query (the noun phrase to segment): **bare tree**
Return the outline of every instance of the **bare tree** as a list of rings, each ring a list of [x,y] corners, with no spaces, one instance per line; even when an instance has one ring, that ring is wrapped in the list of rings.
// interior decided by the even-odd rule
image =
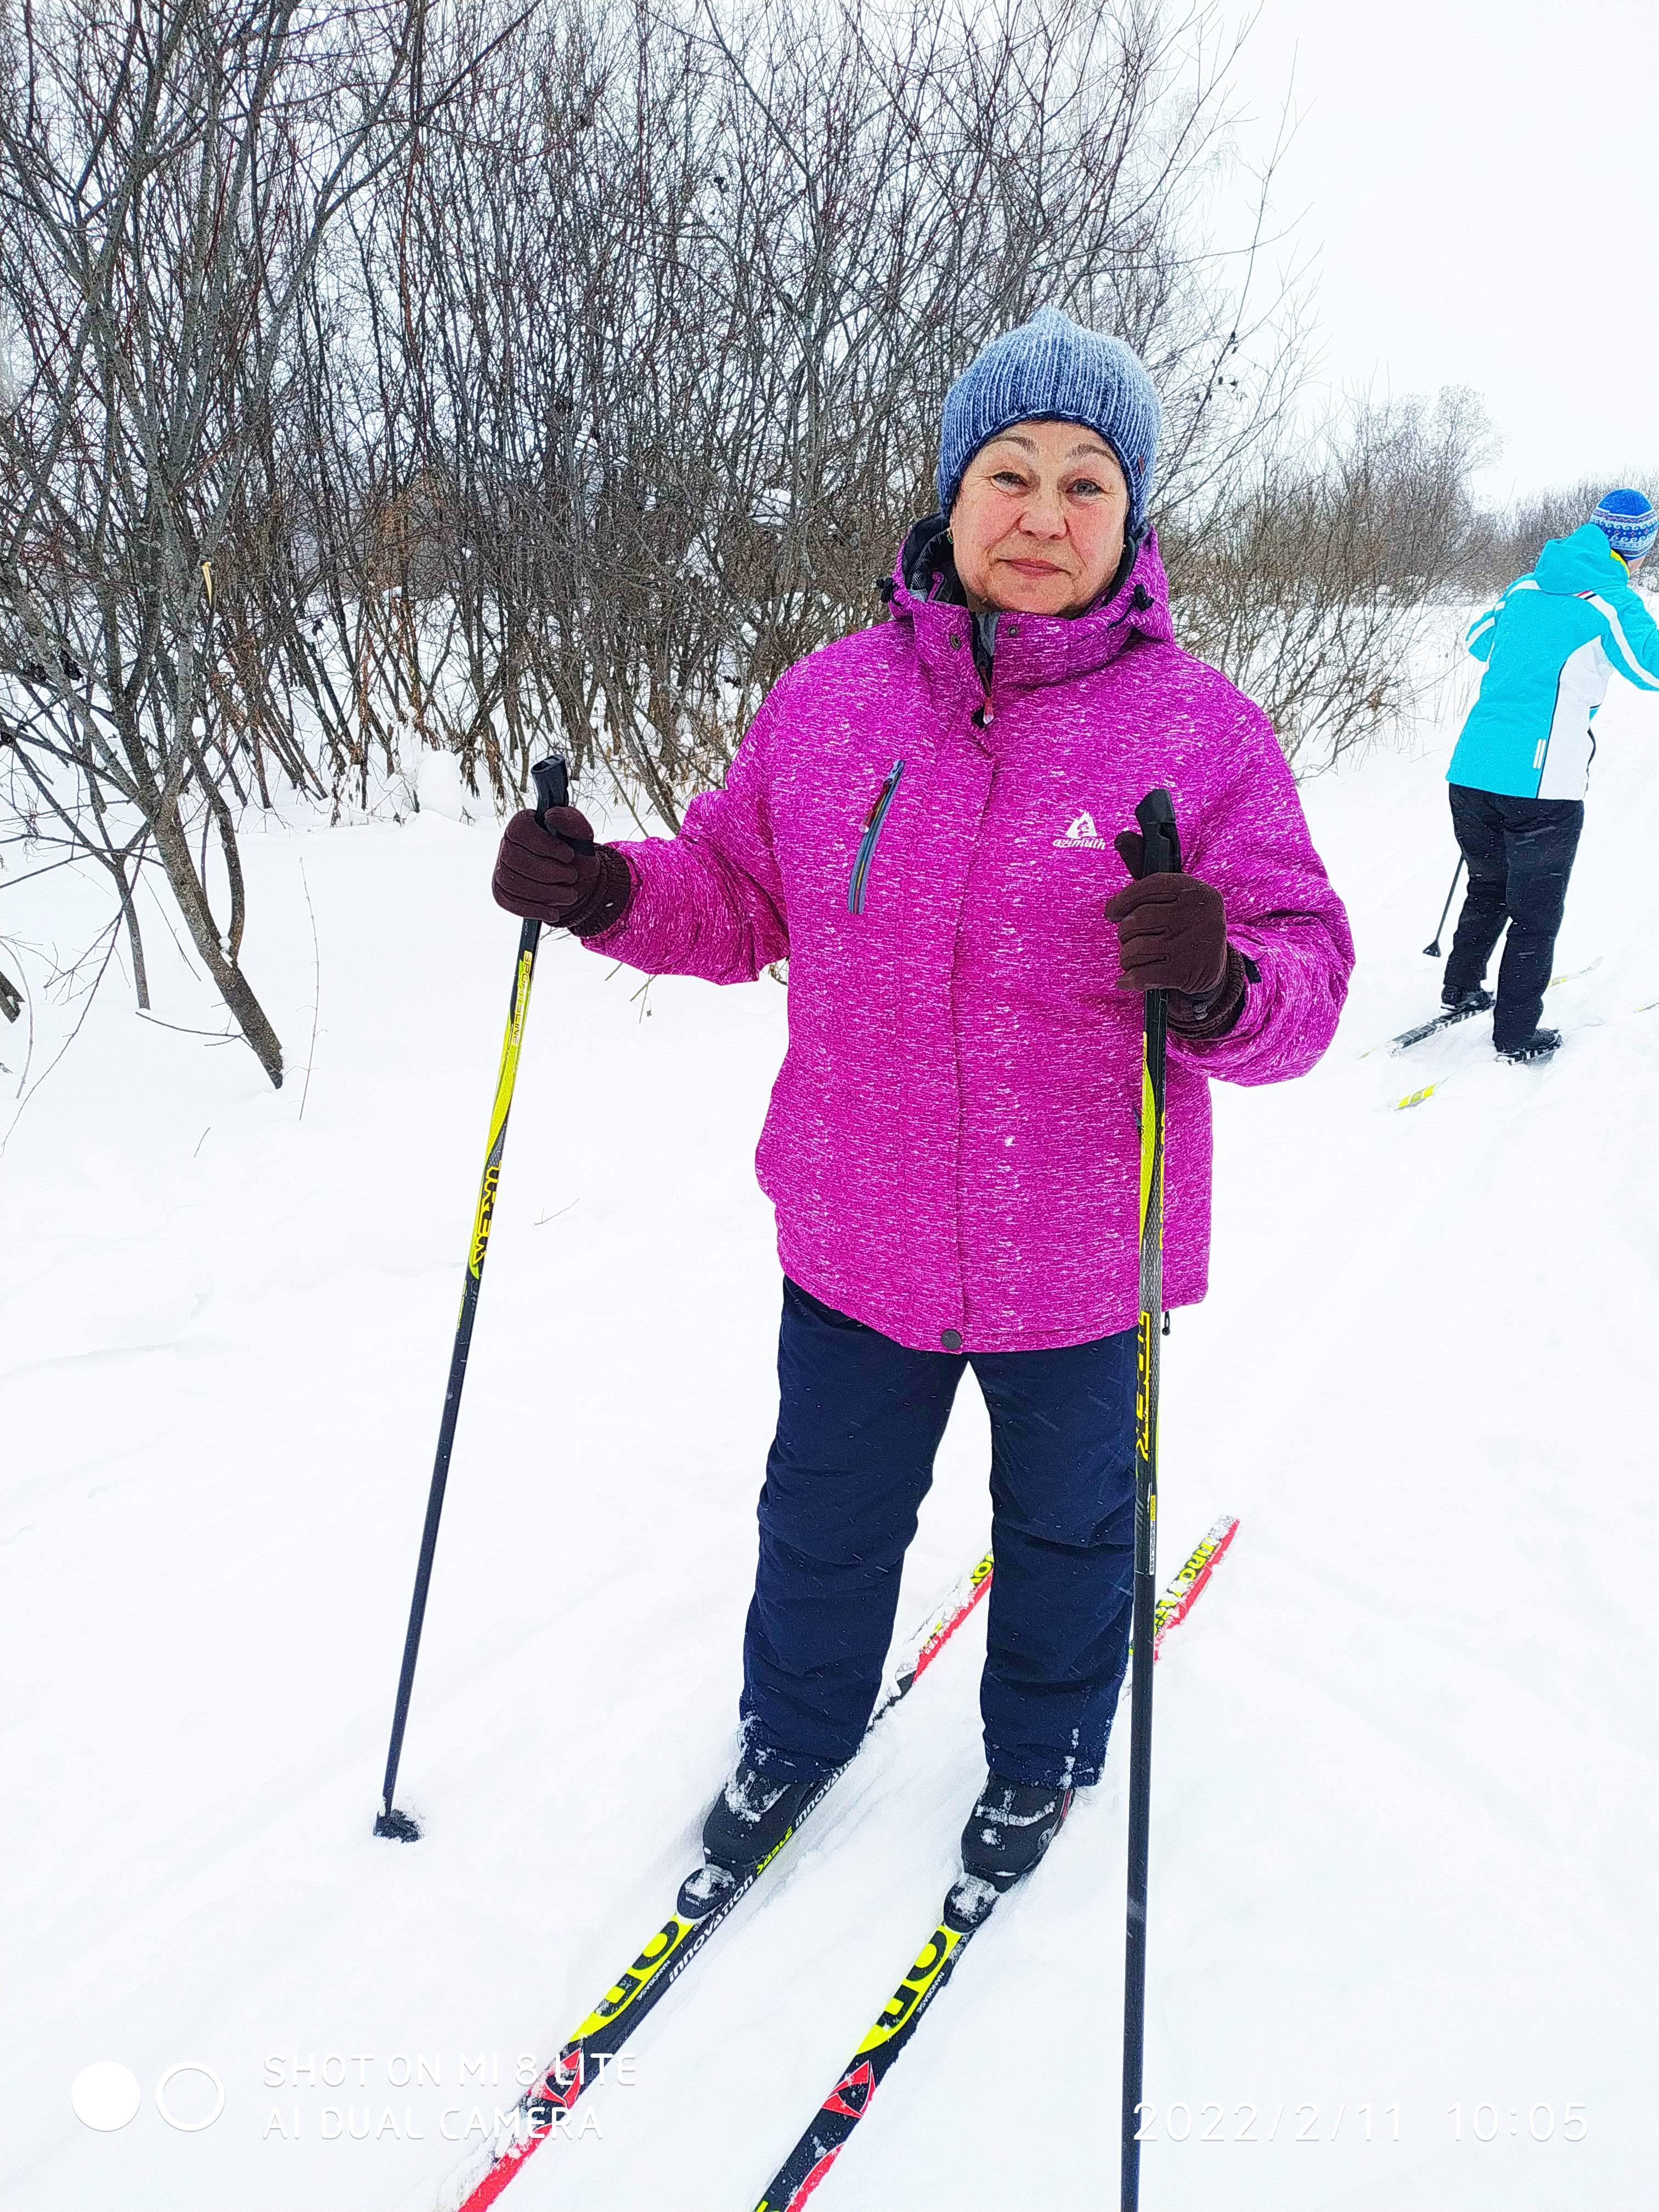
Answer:
[[[1241,166],[1227,93],[1235,43],[1209,0],[774,1],[760,10],[711,0],[383,0],[303,15],[292,0],[156,0],[118,22],[90,0],[46,0],[0,48],[0,313],[14,325],[12,406],[0,416],[0,712],[9,794],[26,835],[99,861],[146,999],[137,886],[161,872],[206,968],[274,1082],[282,1049],[240,963],[246,911],[236,824],[289,789],[364,808],[414,746],[449,750],[471,787],[506,804],[548,739],[672,825],[690,794],[719,779],[760,697],[787,664],[881,611],[876,587],[910,520],[928,509],[940,398],[981,344],[1049,301],[1135,344],[1160,386],[1167,423],[1158,517],[1194,634],[1236,675],[1278,681],[1274,642],[1300,636],[1299,680],[1271,693],[1297,736],[1360,664],[1335,556],[1316,612],[1298,611],[1279,561],[1291,507],[1339,538],[1331,502],[1382,497],[1352,454],[1340,485],[1285,441],[1300,362],[1300,291],[1266,230],[1270,152],[1242,236],[1217,242],[1206,226],[1214,186]],[[1374,604],[1404,587],[1397,560]]]
[[[1421,702],[1420,650],[1437,605],[1465,591],[1481,526],[1471,485],[1492,445],[1480,404],[1466,390],[1446,390],[1431,406],[1419,399],[1355,405],[1314,436],[1284,435],[1260,455],[1255,471],[1170,533],[1178,629],[1188,647],[1233,676],[1269,713],[1291,763],[1302,774],[1326,766],[1407,719]]]
[[[1233,154],[1224,94],[1229,52],[1209,11],[1018,0],[960,13],[914,0],[880,11],[790,0],[740,15],[690,0],[577,0],[530,18],[502,46],[503,63],[422,131],[401,190],[353,213],[350,254],[319,264],[307,331],[310,451],[331,457],[316,600],[338,667],[357,672],[361,726],[339,748],[354,763],[413,729],[458,752],[465,776],[498,798],[522,788],[529,749],[551,726],[579,766],[595,760],[672,823],[687,793],[718,778],[763,692],[791,660],[879,611],[873,589],[910,520],[929,507],[939,397],[977,347],[1048,300],[1131,338],[1154,364],[1171,426],[1166,500],[1191,504],[1269,437],[1295,378],[1295,291],[1261,276],[1261,222],[1230,259],[1199,228],[1203,193]],[[445,27],[459,46],[496,33],[495,0],[471,0]],[[327,334],[339,317],[358,333],[343,349]]]
[[[1644,486],[1659,483],[1659,470],[1649,467],[1610,473],[1526,496],[1507,510],[1482,516],[1470,550],[1468,579],[1470,592],[1498,593],[1534,566],[1547,540],[1567,536],[1584,525],[1602,496],[1614,485]],[[1644,577],[1652,589],[1658,580]]]
[[[20,395],[0,422],[0,664],[10,706],[4,734],[14,799],[35,831],[96,859],[116,886],[141,1006],[148,997],[135,885],[141,862],[159,864],[201,961],[273,1085],[282,1081],[282,1046],[240,963],[246,906],[235,824],[250,775],[263,791],[266,748],[297,786],[314,781],[291,731],[271,715],[256,642],[232,635],[230,662],[216,665],[215,586],[260,557],[258,534],[246,535],[258,459],[286,398],[285,343],[301,289],[331,222],[396,155],[395,106],[418,45],[421,9],[394,0],[317,21],[286,0],[232,7],[208,0],[165,0],[114,16],[89,0],[59,0],[24,19],[0,93],[0,198],[8,237],[0,301],[18,334]]]

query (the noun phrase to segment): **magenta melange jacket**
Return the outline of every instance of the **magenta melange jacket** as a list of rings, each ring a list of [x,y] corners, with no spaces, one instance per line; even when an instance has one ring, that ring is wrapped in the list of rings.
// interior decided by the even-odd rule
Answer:
[[[1331,1042],[1354,957],[1345,913],[1311,845],[1295,786],[1267,718],[1227,680],[1174,644],[1163,567],[1152,538],[1113,599],[1080,617],[1000,617],[988,702],[975,670],[969,611],[895,587],[890,621],[815,651],[787,671],[765,698],[720,790],[693,799],[678,836],[622,844],[635,886],[623,921],[589,944],[639,969],[738,983],[787,956],[788,1044],[757,1150],[758,1180],[775,1208],[783,1271],[818,1299],[913,1348],[999,1351],[1071,1346],[1136,1324],[1142,999],[1116,989],[1117,938],[1101,908],[1127,879],[1111,841],[1152,787],[1171,791],[1186,868],[1223,892],[1231,940],[1260,972],[1231,1033],[1203,1043],[1171,1037],[1167,1090],[1165,1304],[1196,1303],[1207,1286],[1212,1078],[1258,1085],[1304,1074]]]

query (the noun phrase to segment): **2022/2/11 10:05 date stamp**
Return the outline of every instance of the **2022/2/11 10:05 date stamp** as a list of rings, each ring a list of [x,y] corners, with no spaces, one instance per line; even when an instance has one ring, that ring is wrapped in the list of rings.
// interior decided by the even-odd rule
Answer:
[[[1517,2138],[1524,2132],[1540,2144],[1552,2140],[1558,2132],[1558,2117],[1553,2103],[1539,2100],[1524,2108],[1519,2106],[1508,2107],[1506,2129],[1503,2107],[1486,2100],[1469,2108],[1469,2136],[1480,2142],[1492,2142],[1504,2133]],[[1582,2100],[1565,2103],[1559,2117],[1559,2130],[1561,2139],[1570,2142],[1584,2140],[1589,2131],[1586,2104]],[[1466,2140],[1463,2105],[1455,2103],[1445,2108],[1455,2141]]]
[[[1195,2104],[1176,2100],[1166,2106],[1141,2102],[1136,2138],[1139,2142],[1231,2143],[1370,2142],[1399,2142],[1403,2140],[1401,2102],[1340,2104],[1333,2111],[1310,2101],[1270,2107],[1243,2101],[1229,2106],[1215,2100]],[[1542,2144],[1558,2137],[1570,2142],[1584,2140],[1589,2130],[1585,2102],[1571,2100],[1559,2109],[1544,2100],[1508,2107],[1484,2100],[1470,2107],[1460,2103],[1446,2106],[1444,2117],[1455,2141],[1493,2142],[1504,2134]]]

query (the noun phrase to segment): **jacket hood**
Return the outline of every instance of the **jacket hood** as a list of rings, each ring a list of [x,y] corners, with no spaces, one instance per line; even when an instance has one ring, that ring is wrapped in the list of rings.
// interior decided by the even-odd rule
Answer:
[[[1021,641],[1021,677],[1029,683],[1058,680],[1106,665],[1138,637],[1164,644],[1174,641],[1166,582],[1154,532],[1149,528],[1138,547],[1127,547],[1116,574],[1096,604],[1078,616],[1011,615],[1003,625],[1016,624]],[[945,518],[936,514],[916,523],[908,532],[885,592],[895,620],[908,623],[925,657],[955,612],[966,605],[965,595],[956,570]]]
[[[1533,573],[1540,590],[1569,595],[1629,582],[1629,571],[1616,555],[1606,536],[1597,525],[1587,523],[1565,538],[1549,540],[1543,548]]]

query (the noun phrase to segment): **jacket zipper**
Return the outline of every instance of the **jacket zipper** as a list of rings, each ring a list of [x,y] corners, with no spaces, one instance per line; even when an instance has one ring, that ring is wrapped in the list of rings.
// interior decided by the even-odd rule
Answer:
[[[848,889],[848,911],[857,915],[865,911],[868,873],[885,820],[903,773],[905,763],[902,758],[896,760],[889,772],[866,819]]]

